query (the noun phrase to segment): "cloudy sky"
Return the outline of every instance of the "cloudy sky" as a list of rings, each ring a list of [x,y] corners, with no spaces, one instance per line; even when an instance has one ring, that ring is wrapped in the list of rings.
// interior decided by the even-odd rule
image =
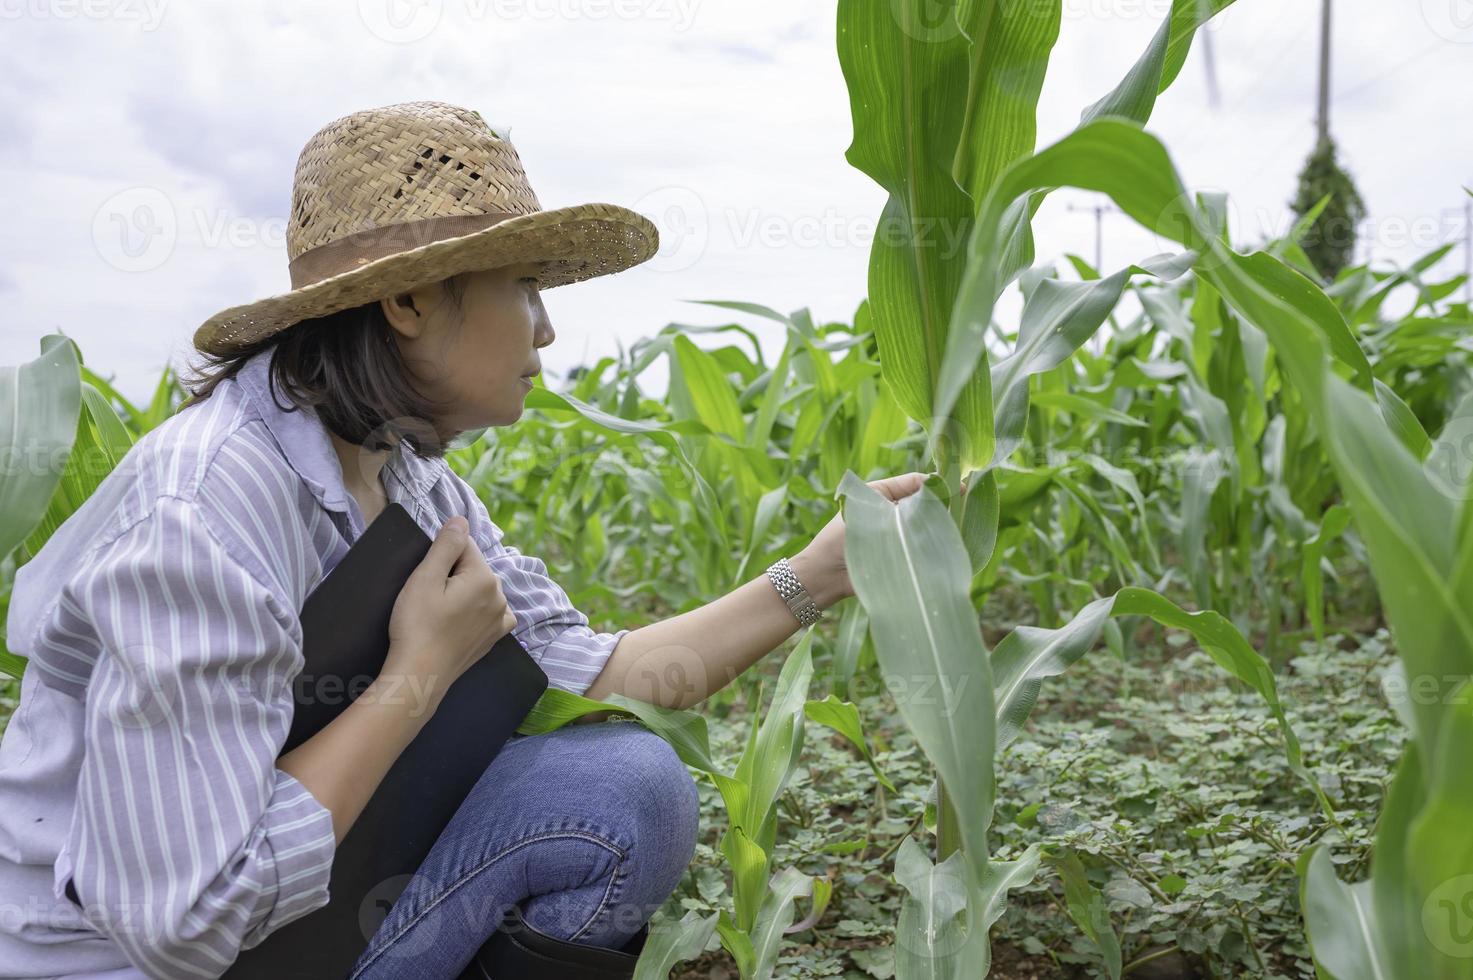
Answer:
[[[553,386],[568,368],[610,354],[668,323],[721,324],[731,316],[689,300],[733,298],[847,322],[863,295],[869,242],[884,195],[843,157],[852,137],[848,100],[835,52],[835,5],[807,0],[350,0],[285,4],[167,0],[0,0],[0,179],[10,210],[0,242],[0,336],[7,364],[35,357],[42,335],[60,330],[77,339],[89,364],[134,397],[146,397],[165,362],[187,364],[192,332],[212,312],[287,289],[284,231],[294,162],[303,144],[322,124],[356,110],[423,98],[466,105],[509,132],[544,209],[594,200],[625,204],[656,220],[664,243],[660,256],[633,270],[546,292],[558,339],[542,356]],[[1473,0],[1337,0],[1334,128],[1371,211],[1365,248],[1374,260],[1404,262],[1464,234],[1464,188],[1473,182]],[[1230,192],[1240,243],[1286,228],[1295,175],[1313,140],[1317,0],[1241,0],[1210,28],[1221,98],[1211,104],[1200,45],[1152,121],[1191,187]],[[1132,64],[1165,13],[1169,0],[1066,0],[1064,26],[1041,102],[1040,144],[1058,139]],[[1094,220],[1087,195],[1059,193],[1038,216],[1039,256],[1094,255]],[[1120,214],[1104,216],[1104,262],[1112,269],[1160,249]],[[777,329],[749,321],[775,347]],[[1460,252],[1443,264],[1449,276],[1463,267]]]

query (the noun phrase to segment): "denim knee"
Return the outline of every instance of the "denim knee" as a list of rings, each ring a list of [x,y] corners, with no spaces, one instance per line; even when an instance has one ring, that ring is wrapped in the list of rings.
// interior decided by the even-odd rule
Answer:
[[[616,764],[610,768],[620,784],[617,794],[626,810],[632,844],[629,860],[641,870],[634,877],[649,889],[646,901],[662,901],[675,888],[693,857],[699,827],[699,796],[693,776],[669,743],[635,722],[611,722],[605,727],[626,729],[617,733]]]
[[[585,885],[539,893],[523,910],[528,923],[549,933],[578,942],[617,947],[633,935],[669,899],[690,864],[698,834],[698,795],[693,777],[668,742],[635,722],[611,721],[565,731],[559,738],[559,760],[549,760],[549,775],[563,777],[585,804],[583,826],[603,839],[619,856],[613,869],[605,876],[590,868]]]

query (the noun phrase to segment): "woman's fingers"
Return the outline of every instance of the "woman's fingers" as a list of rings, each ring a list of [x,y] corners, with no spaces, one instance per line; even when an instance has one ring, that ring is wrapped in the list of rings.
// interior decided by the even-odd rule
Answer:
[[[893,502],[910,495],[918,491],[928,475],[917,471],[872,482],[868,485],[873,487]]]
[[[876,489],[893,502],[897,501],[919,491],[924,482],[931,474],[914,471],[905,474],[871,482],[868,485]],[[960,493],[965,494],[968,488],[964,478],[960,483]]]

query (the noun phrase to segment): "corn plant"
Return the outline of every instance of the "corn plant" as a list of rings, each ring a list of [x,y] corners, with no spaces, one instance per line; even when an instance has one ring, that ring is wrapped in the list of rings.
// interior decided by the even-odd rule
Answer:
[[[1105,615],[1149,615],[1164,623],[1192,629],[1218,662],[1265,697],[1280,723],[1290,764],[1311,784],[1332,820],[1334,811],[1306,769],[1278,702],[1269,666],[1215,613],[1188,614],[1157,594],[1130,588],[1088,606],[1074,644],[1017,633],[1020,652],[998,691],[967,585],[992,556],[998,520],[997,482],[991,472],[1021,444],[1028,414],[1030,377],[1058,366],[1101,326],[1135,273],[1173,279],[1192,267],[1193,254],[1162,256],[1078,286],[1047,280],[1032,285],[1015,349],[989,370],[984,343],[998,294],[1033,258],[1028,220],[1046,188],[1036,184],[1014,191],[1007,179],[1031,158],[1036,100],[1059,24],[1060,5],[964,4],[928,23],[914,5],[877,6],[853,2],[839,6],[839,56],[851,94],[855,136],[846,156],[891,193],[879,224],[905,233],[877,236],[870,263],[869,293],[883,374],[903,408],[928,429],[927,451],[939,472],[921,492],[892,506],[850,472],[840,485],[855,592],[868,613],[878,658],[888,675],[935,685],[942,704],[896,695],[901,712],[938,772],[938,859],[935,864],[910,840],[900,849],[895,873],[908,892],[897,929],[897,976],[984,976],[990,965],[989,928],[1000,914],[1008,887],[1033,875],[1040,856],[1033,850],[1010,862],[991,861],[988,844],[1000,712],[1025,718],[1040,679],[1063,668],[1092,644]],[[1178,2],[1138,65],[1115,90],[1085,111],[1081,139],[1103,118],[1145,122],[1157,96],[1178,73],[1195,29],[1226,3]],[[964,234],[966,251],[939,246]],[[974,491],[960,494],[963,472]]]
[[[969,244],[971,259],[989,282],[980,294],[985,318],[996,298],[997,268],[1007,269],[1015,202],[1049,188],[1068,185],[1108,194],[1132,219],[1189,249],[1194,271],[1230,308],[1267,337],[1280,368],[1300,393],[1296,403],[1323,443],[1363,541],[1397,640],[1404,677],[1455,685],[1446,698],[1399,699],[1413,739],[1386,799],[1371,880],[1349,887],[1337,881],[1324,849],[1314,848],[1301,859],[1306,922],[1321,971],[1334,977],[1469,976],[1466,938],[1454,928],[1473,882],[1473,855],[1460,828],[1469,800],[1456,753],[1473,735],[1473,716],[1464,693],[1473,638],[1466,611],[1473,592],[1473,513],[1465,504],[1470,479],[1458,442],[1473,404],[1465,396],[1430,454],[1425,433],[1402,399],[1380,381],[1337,307],[1313,282],[1267,251],[1243,255],[1228,246],[1211,200],[1191,199],[1160,142],[1128,122],[1101,117],[1042,152],[1010,166],[992,187]],[[983,356],[976,348],[964,351],[964,359]]]
[[[729,821],[719,847],[732,869],[733,908],[705,918],[689,916],[654,932],[637,965],[640,976],[665,977],[674,963],[699,953],[715,928],[744,980],[766,980],[773,975],[783,936],[794,921],[796,899],[811,896],[813,909],[807,922],[817,921],[827,906],[833,886],[828,879],[812,877],[791,866],[774,873],[772,855],[776,841],[778,801],[802,753],[805,717],[810,716],[853,738],[866,753],[853,704],[806,700],[812,673],[811,645],[814,633],[809,628],[783,663],[771,702],[763,715],[753,710],[747,741],[733,773],[722,773],[711,758],[705,720],[700,714],[664,708],[619,694],[599,701],[550,688],[517,730],[525,734],[545,733],[582,716],[601,711],[631,714],[668,740],[686,764],[708,775],[720,792]]]

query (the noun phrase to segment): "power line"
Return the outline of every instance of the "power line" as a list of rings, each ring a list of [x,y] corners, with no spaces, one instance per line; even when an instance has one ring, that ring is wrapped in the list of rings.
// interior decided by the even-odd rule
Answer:
[[[1423,62],[1428,57],[1450,47],[1444,42],[1439,40],[1411,55],[1377,75],[1345,91],[1335,94],[1334,98],[1337,103],[1343,104],[1354,96],[1376,85],[1409,66]]]
[[[1294,23],[1287,32],[1283,44],[1270,56],[1261,59],[1258,65],[1249,65],[1255,78],[1254,83],[1246,88],[1222,114],[1230,118],[1246,105],[1254,101],[1265,88],[1280,83],[1282,72],[1276,74],[1273,69],[1288,63],[1287,55],[1301,46],[1300,24]],[[1220,121],[1214,113],[1199,113],[1194,115],[1182,132],[1180,144],[1187,151],[1194,149],[1208,129],[1220,127]],[[1284,19],[1290,16],[1291,11],[1284,11],[1278,22],[1278,26],[1283,27]],[[1295,6],[1292,12],[1296,13],[1305,9],[1301,6]],[[1205,32],[1204,37],[1211,36]]]

